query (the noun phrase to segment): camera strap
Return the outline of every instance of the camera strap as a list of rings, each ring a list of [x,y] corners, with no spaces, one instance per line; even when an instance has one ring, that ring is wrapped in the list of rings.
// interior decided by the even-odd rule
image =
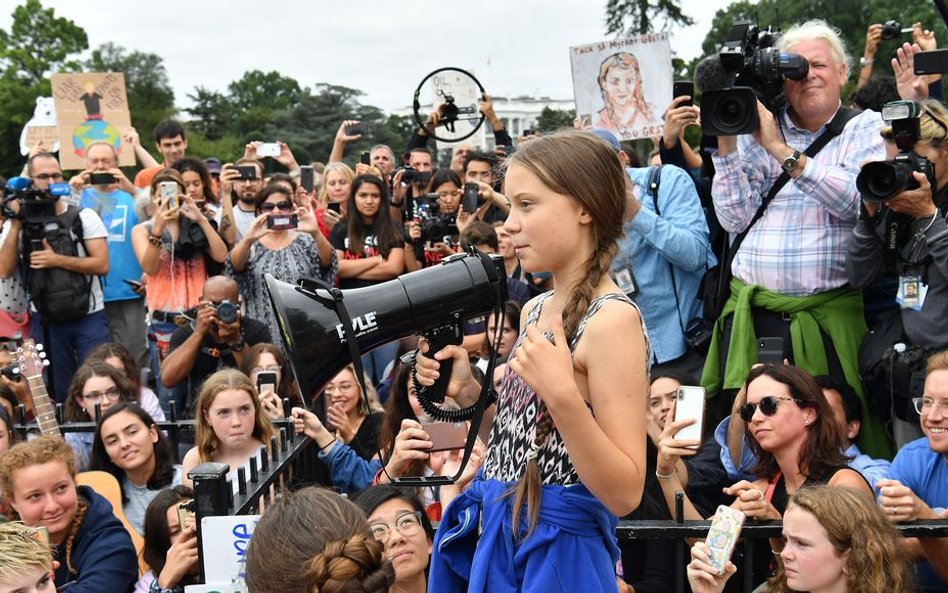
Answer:
[[[719,275],[719,293],[722,288],[721,284],[729,285],[733,261],[742,243],[755,223],[762,217],[768,205],[790,180],[789,174],[784,171],[775,181],[768,193],[763,199],[753,218],[745,229],[738,235],[730,246],[725,245],[726,249],[724,273]],[[839,135],[850,120],[861,112],[841,105],[833,118],[826,126],[823,132],[806,149],[804,153],[808,158],[812,158],[834,138]]]
[[[660,186],[662,165],[658,165],[650,168],[649,174],[646,187],[647,193],[651,198],[656,215],[660,217],[661,213],[658,203],[658,193]],[[686,325],[681,315],[680,302],[677,289],[674,266],[666,259],[670,275],[672,288],[676,306],[676,311],[681,329],[683,335],[687,333]]]

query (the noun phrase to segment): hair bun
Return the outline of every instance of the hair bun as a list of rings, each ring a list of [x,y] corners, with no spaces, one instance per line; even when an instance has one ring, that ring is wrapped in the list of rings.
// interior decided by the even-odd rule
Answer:
[[[312,591],[320,593],[340,593],[347,592],[384,593],[394,581],[394,570],[389,562],[383,562],[382,547],[379,542],[362,534],[356,534],[345,540],[336,540],[327,544],[322,553],[316,555],[311,561],[306,574],[312,586]]]

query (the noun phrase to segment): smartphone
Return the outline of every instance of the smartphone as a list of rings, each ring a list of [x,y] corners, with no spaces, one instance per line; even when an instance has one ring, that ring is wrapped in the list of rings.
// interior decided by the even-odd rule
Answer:
[[[179,522],[179,529],[183,531],[188,525],[195,525],[195,512],[188,507],[194,502],[190,500],[188,501],[182,501],[177,507],[177,511]]]
[[[371,164],[370,159],[370,152],[368,151],[362,151],[360,154],[360,163],[362,164],[369,165]]]
[[[113,174],[105,172],[91,172],[90,175],[90,184],[95,185],[107,185],[115,183],[117,181],[115,176]]]
[[[336,213],[337,214],[341,214],[341,204],[337,202],[329,202],[327,205],[327,209]]]
[[[259,158],[267,157],[278,157],[281,151],[278,143],[273,142],[269,143],[263,143],[257,146],[256,153]]]
[[[123,279],[123,281],[129,285],[134,289],[139,291],[142,287],[142,283],[139,281],[131,279]]]
[[[703,433],[703,420],[706,395],[705,388],[698,386],[687,386],[681,385],[677,393],[674,420],[694,419],[695,423],[683,428],[677,432],[674,438],[679,439],[693,439],[701,441]],[[697,445],[690,447],[697,450]]]
[[[163,202],[167,203],[168,210],[177,210],[180,206],[178,196],[179,188],[177,183],[173,181],[159,182],[159,195],[162,201]]]
[[[323,422],[326,429],[330,431],[334,431],[335,429],[334,425],[330,421],[329,411],[332,405],[332,398],[324,392],[322,396],[324,407],[324,415]]]
[[[361,123],[357,123],[346,127],[346,134],[351,136],[358,135],[362,135],[366,134],[366,129],[365,125]]]
[[[239,179],[244,180],[253,180],[257,179],[257,168],[253,165],[239,165],[236,167],[240,174]]]
[[[298,226],[298,214],[281,214],[270,214],[267,218],[267,228],[273,230],[281,230],[296,229]]]
[[[429,438],[433,445],[429,452],[460,449],[465,446],[468,433],[468,428],[466,423],[435,422],[422,424],[422,429],[428,434]]]
[[[744,513],[725,505],[719,505],[712,521],[705,543],[710,549],[710,564],[719,570],[720,574],[724,574],[725,567],[731,556],[740,534],[745,518]]]
[[[679,106],[693,106],[694,94],[694,83],[691,81],[675,81],[673,84],[673,99],[682,96],[687,96],[691,97],[689,100],[679,104]]]
[[[314,170],[312,166],[300,166],[300,184],[307,193],[311,193],[314,188]]]
[[[783,364],[785,358],[784,341],[782,337],[762,337],[758,339],[758,363]]]
[[[914,56],[914,73],[917,75],[940,74],[948,72],[948,49],[936,49],[917,53]]]
[[[256,383],[258,394],[262,394],[267,391],[276,392],[277,382],[277,375],[275,372],[265,371],[257,374]]]
[[[477,183],[468,182],[464,184],[461,206],[463,211],[469,213],[473,213],[477,210],[478,202],[478,195],[479,187]]]

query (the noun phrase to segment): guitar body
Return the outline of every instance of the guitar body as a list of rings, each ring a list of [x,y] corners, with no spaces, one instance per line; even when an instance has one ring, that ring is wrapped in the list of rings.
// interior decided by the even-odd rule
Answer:
[[[37,346],[32,339],[26,339],[17,351],[16,356],[21,376],[25,377],[34,406],[36,419],[42,434],[63,438],[56,418],[55,407],[48,395],[43,376],[43,370],[46,364],[45,357],[41,346]],[[77,485],[85,485],[91,487],[94,491],[108,500],[112,506],[113,513],[121,522],[130,536],[139,558],[139,576],[149,569],[140,556],[144,543],[143,538],[128,521],[123,512],[121,488],[115,477],[105,471],[89,471],[78,473],[76,479]]]

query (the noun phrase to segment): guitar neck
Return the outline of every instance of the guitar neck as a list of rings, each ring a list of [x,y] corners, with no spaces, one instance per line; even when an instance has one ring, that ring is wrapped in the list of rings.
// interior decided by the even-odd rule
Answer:
[[[27,380],[35,410],[35,416],[42,434],[61,437],[61,432],[56,417],[54,404],[50,400],[42,375],[38,375],[33,377],[28,377]]]

